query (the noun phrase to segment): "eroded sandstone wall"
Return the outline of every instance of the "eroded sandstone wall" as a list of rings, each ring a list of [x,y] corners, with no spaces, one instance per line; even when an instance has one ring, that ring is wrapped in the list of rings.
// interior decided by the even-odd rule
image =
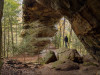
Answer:
[[[23,16],[23,20],[24,22],[22,35],[24,38],[25,39],[29,39],[26,41],[30,43],[28,43],[28,48],[30,44],[32,46],[30,47],[35,47],[30,49],[33,49],[33,51],[37,52],[37,50],[41,50],[44,49],[45,46],[49,44],[47,43],[50,43],[50,37],[53,37],[55,34],[57,30],[56,29],[54,25],[60,20],[62,16],[61,13],[60,13],[57,11],[51,8],[48,9],[47,7],[43,6],[36,2],[36,0],[24,0],[23,3],[24,4],[23,9],[23,13],[24,11]]]
[[[29,6],[32,5],[33,3],[33,7],[35,7],[33,2],[32,4],[32,1],[34,2],[35,0],[24,0],[27,4],[23,3],[25,4],[23,5],[27,7],[25,8],[24,9],[24,13],[27,17],[29,13],[30,15],[30,12],[32,12],[31,16],[27,19],[28,21],[33,22],[34,22],[34,20],[30,20],[30,17],[34,19],[34,17],[38,19],[36,20],[39,20],[39,23],[46,26],[46,28],[50,28],[49,25],[52,25],[53,28],[53,26],[61,17],[62,16],[58,17],[57,15],[61,14],[60,13],[68,19],[69,19],[70,22],[74,31],[78,37],[82,42],[86,48],[89,53],[93,56],[99,61],[100,61],[100,21],[99,23],[100,19],[100,0],[36,0],[36,1],[40,4],[39,6],[41,7],[40,12],[32,11],[34,10],[30,9],[30,11],[29,12],[27,8],[30,8]],[[53,11],[52,12],[52,13],[50,12],[49,16],[47,15],[45,16],[49,18],[42,18],[42,22],[40,19],[40,17],[45,17],[43,16],[49,12],[47,11],[48,12],[43,12],[44,9],[42,9],[43,7],[47,10]],[[52,20],[55,21],[57,21],[53,23],[50,16],[51,15],[55,17],[56,18]],[[38,17],[35,17],[37,13],[42,13],[42,15],[38,15]],[[26,20],[25,23],[28,23]],[[56,19],[58,18],[58,20],[54,20]],[[28,7],[27,5],[28,4],[29,5]],[[26,17],[23,18],[26,19]],[[40,33],[43,34],[43,32]],[[48,35],[44,36],[47,37],[47,36]],[[48,34],[50,33],[49,31]],[[58,13],[55,13],[56,12]],[[44,21],[46,22],[43,22]]]
[[[95,57],[99,62],[100,60],[100,28],[99,30],[100,26],[100,22],[99,24],[100,18],[100,2],[99,0],[95,0],[91,1],[92,0],[87,0],[87,1],[84,7],[76,14],[72,17],[72,27],[74,30],[76,34],[82,42],[90,54]]]

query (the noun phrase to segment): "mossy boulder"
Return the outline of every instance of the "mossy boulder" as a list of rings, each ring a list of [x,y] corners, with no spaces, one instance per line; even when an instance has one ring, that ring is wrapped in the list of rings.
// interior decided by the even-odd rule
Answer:
[[[53,63],[52,64],[52,68],[55,68],[59,65],[64,63],[64,61],[58,61],[60,60],[57,61]]]
[[[84,62],[83,65],[86,66],[97,66],[98,68],[99,64],[98,63],[90,62]]]
[[[83,63],[83,59],[79,53],[78,54],[77,50],[73,49],[62,48],[58,50],[58,54],[57,54],[60,61],[63,61],[68,60],[68,59],[78,63]]]
[[[78,63],[76,63],[70,60],[65,61],[67,62],[59,61],[58,61],[52,64],[52,67],[56,69],[56,70],[60,70],[65,71],[75,70],[79,69],[79,67]]]
[[[50,51],[45,55],[44,60],[45,64],[46,64],[57,61],[57,59],[55,53],[52,51]]]

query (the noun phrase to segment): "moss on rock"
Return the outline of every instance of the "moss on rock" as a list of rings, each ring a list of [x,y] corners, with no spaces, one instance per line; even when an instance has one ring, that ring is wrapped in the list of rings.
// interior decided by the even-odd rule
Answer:
[[[79,65],[76,63],[70,60],[66,60],[68,61],[58,61],[52,64],[52,68],[55,68],[57,70],[67,71],[71,70],[75,70],[79,69]]]
[[[83,63],[83,59],[80,54],[79,54],[77,50],[73,49],[62,48],[58,50],[58,55],[57,53],[59,60],[63,61],[68,60],[68,59],[78,63]]]
[[[64,63],[64,61],[57,61],[53,63],[52,64],[52,68],[56,68],[57,66]]]
[[[57,59],[55,53],[52,51],[50,51],[45,55],[44,59],[45,63],[46,64],[57,61]]]
[[[41,57],[35,61],[37,62],[35,63],[38,63],[38,60],[40,65],[44,65],[45,63],[43,58]]]
[[[92,62],[84,62],[83,65],[86,66],[100,66],[96,63]]]

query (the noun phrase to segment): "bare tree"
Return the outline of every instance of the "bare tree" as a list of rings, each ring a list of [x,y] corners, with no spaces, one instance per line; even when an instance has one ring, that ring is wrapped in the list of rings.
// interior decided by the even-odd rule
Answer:
[[[9,28],[10,30],[9,25],[9,23],[7,29],[8,27],[8,34],[7,32],[8,36],[7,34],[8,39],[7,42],[8,40],[7,45],[7,59],[9,56],[8,51],[9,51],[10,39]]]
[[[71,44],[72,34],[72,28],[70,26],[70,30],[69,41],[69,48],[71,48]]]
[[[14,55],[14,41],[13,34],[13,30],[11,18],[12,16],[7,15],[9,16],[9,22],[11,30],[11,37],[12,45],[13,57]]]
[[[65,32],[65,19],[64,17],[63,28],[63,46],[64,48],[64,44]]]
[[[19,24],[16,24],[16,46],[17,44],[17,32],[18,30],[17,25]]]
[[[61,38],[62,34],[61,30],[62,28],[62,24],[61,26],[59,22],[60,29],[59,34],[59,47],[61,47]]]
[[[4,24],[3,22],[4,26],[4,29],[3,27],[4,31],[4,41],[3,39],[4,43],[4,52],[3,50],[4,54],[4,58],[6,55],[6,32],[5,21],[5,17],[4,19]]]

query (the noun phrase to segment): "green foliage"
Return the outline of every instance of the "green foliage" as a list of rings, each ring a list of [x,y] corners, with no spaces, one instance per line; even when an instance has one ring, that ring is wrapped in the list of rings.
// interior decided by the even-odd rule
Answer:
[[[59,47],[59,36],[55,35],[55,36],[52,42],[55,44],[55,47]]]
[[[4,4],[5,2],[4,7],[4,16],[8,16],[6,15],[8,14],[12,16],[14,16],[19,15],[15,13],[19,13],[20,10],[17,9],[19,9],[19,5],[18,1],[14,0],[5,0]]]
[[[71,48],[79,50],[77,51],[83,55],[87,54],[86,50],[84,46],[78,38],[74,32],[73,33],[71,39],[71,41],[70,45],[71,43]]]
[[[17,0],[5,0],[4,3],[4,17],[2,18],[4,18],[6,23],[8,22],[9,25],[9,17],[11,19],[11,23],[14,24],[18,23],[18,15],[22,15],[18,12],[22,11],[20,9],[20,5]],[[4,24],[6,25],[8,24]]]
[[[3,44],[3,48],[5,46],[6,49],[5,50],[9,52],[7,53],[13,55],[11,53],[15,52],[16,54],[17,50],[15,42],[17,41],[14,39],[18,37],[14,36],[18,34],[17,33],[15,33],[19,31],[17,25],[19,24],[19,16],[21,16],[20,12],[21,12],[20,8],[21,10],[21,4],[20,6],[19,0],[4,0],[4,8],[3,13],[4,11],[3,16],[3,17],[2,21],[3,19],[2,23],[3,21],[2,30],[4,34],[3,38],[4,37],[6,37],[2,40],[4,41],[2,42],[6,44]],[[12,35],[13,33],[13,37]],[[17,27],[17,30],[16,28]]]
[[[35,49],[34,51],[35,46],[33,46],[32,41],[33,38],[35,40],[31,35],[30,36],[26,36],[17,47],[17,54],[21,54],[25,52],[26,52],[33,56],[35,53]]]
[[[3,61],[0,61],[0,69],[4,63]]]

